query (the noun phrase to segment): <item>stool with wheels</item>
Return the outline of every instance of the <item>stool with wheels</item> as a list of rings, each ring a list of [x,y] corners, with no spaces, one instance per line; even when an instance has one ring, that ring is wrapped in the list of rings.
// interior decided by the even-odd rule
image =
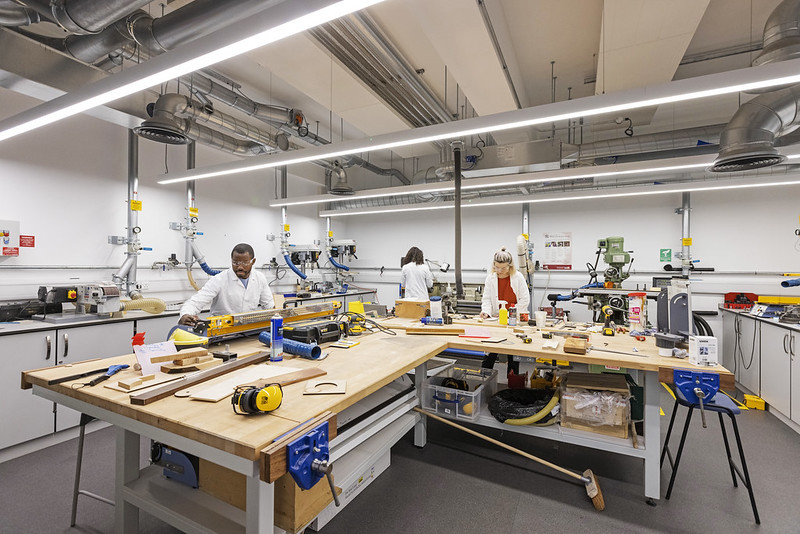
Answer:
[[[80,483],[82,463],[83,451],[85,436],[85,428],[88,423],[96,418],[85,414],[81,414],[76,467],[72,505],[70,526],[73,527],[76,525],[76,519],[78,499],[78,495],[83,495],[114,506],[114,501],[104,497],[82,489],[80,489]]]
[[[668,455],[672,471],[666,496],[669,501],[680,462],[692,416],[695,408],[700,408],[704,428],[706,427],[705,412],[710,411],[718,414],[721,431],[734,487],[738,487],[737,476],[747,488],[756,524],[761,524],[756,504],[737,423],[735,418],[741,411],[733,400],[725,394],[716,394],[719,389],[719,375],[715,373],[707,373],[689,370],[676,369],[674,373],[675,395],[676,399],[660,459],[661,466]],[[679,405],[688,408],[686,419],[677,454],[674,460],[668,446]],[[741,463],[741,469],[733,460],[724,421],[723,414],[728,415],[732,424]]]

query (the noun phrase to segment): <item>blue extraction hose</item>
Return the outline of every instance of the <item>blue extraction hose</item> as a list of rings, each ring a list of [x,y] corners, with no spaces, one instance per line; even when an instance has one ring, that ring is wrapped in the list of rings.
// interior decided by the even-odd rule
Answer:
[[[349,267],[345,265],[338,263],[333,257],[329,255],[329,260],[332,265],[336,268],[341,269],[347,271],[349,271]]]
[[[792,287],[800,286],[800,278],[796,278],[798,279],[794,279],[783,281],[781,282],[781,286],[785,288]]]
[[[444,349],[439,355],[462,356],[472,356],[483,357],[488,353],[481,351],[470,350],[464,349]]]
[[[303,343],[283,337],[283,348],[286,353],[300,356],[307,359],[317,360],[322,354],[321,349],[318,345]],[[258,337],[259,341],[268,346],[271,344],[271,336],[269,331],[262,331]]]
[[[284,254],[284,258],[287,265],[289,267],[302,279],[305,280],[308,276],[301,271],[292,263],[289,255],[288,254]]]
[[[198,262],[203,271],[211,276],[213,276],[218,274],[222,271],[212,269],[203,261],[199,262]]]

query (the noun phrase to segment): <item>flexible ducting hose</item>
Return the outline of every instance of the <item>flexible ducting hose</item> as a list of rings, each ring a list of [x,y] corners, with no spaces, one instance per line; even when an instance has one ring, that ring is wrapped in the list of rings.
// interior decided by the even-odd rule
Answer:
[[[199,261],[198,260],[199,265],[202,269],[203,271],[212,276],[219,274],[221,271],[210,268],[205,262]]]
[[[796,279],[794,279],[783,281],[781,282],[781,286],[785,288],[792,287],[800,286],[800,278]]]
[[[439,355],[460,356],[467,356],[484,357],[487,353],[483,351],[468,350],[464,349],[444,349]]]
[[[305,280],[308,276],[301,271],[292,263],[289,255],[288,254],[284,254],[284,256],[283,256],[288,267],[298,275],[301,279]]]
[[[286,353],[300,356],[307,359],[315,360],[320,358],[321,354],[321,348],[315,344],[309,344],[289,339],[283,337],[283,348]],[[268,346],[271,344],[271,336],[269,331],[262,331],[258,337],[259,341]]]
[[[163,300],[155,298],[141,298],[134,300],[127,300],[121,301],[121,307],[122,311],[139,310],[154,314],[159,314],[164,312],[166,308],[166,304]]]
[[[196,283],[193,277],[191,270],[191,266],[187,267],[187,277],[191,286],[197,291],[201,290],[200,289],[200,286]]]
[[[555,391],[550,401],[542,410],[531,416],[519,419],[507,419],[503,422],[506,424],[519,426],[530,425],[537,422],[549,414],[559,402],[559,395],[557,391]]]
[[[339,263],[329,254],[329,260],[332,265],[336,268],[341,269],[345,271],[349,271],[349,267]]]

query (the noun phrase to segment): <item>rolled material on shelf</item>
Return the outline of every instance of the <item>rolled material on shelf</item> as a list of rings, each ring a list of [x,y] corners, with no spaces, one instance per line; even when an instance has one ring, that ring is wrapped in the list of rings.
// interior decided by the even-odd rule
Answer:
[[[300,356],[304,358],[314,360],[320,358],[322,353],[320,347],[315,344],[308,344],[283,337],[283,349],[286,353]],[[269,346],[271,342],[271,336],[269,331],[262,331],[258,337],[259,341]]]

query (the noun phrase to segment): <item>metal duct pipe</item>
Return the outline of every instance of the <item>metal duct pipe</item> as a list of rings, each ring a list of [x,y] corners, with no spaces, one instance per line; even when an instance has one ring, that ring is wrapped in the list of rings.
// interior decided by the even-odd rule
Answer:
[[[15,27],[27,26],[41,22],[41,18],[38,12],[23,5],[19,4],[13,0],[0,0],[0,26]]]
[[[464,143],[460,141],[452,141],[453,155],[455,166],[455,210],[454,208],[455,216],[455,257],[454,261],[456,289],[456,299],[464,299],[461,259],[462,231],[461,226],[461,184],[462,180],[461,169],[461,151]]]
[[[52,21],[69,33],[78,34],[94,34],[100,32],[115,21],[150,3],[150,0],[64,0],[60,1],[44,0],[25,0],[26,5],[40,14],[44,18]]]
[[[721,133],[726,125],[719,124],[713,126],[690,128],[668,132],[664,132],[585,143],[578,146],[577,154],[570,154],[566,157],[577,156],[578,160],[590,159],[625,154],[633,154],[664,151],[694,147],[705,144],[718,144]]]
[[[682,192],[682,206],[681,210],[682,220],[682,265],[681,269],[683,277],[688,277],[691,269],[691,256],[690,245],[686,244],[691,241],[690,222],[690,215],[691,209],[690,202],[691,194],[688,192]]]
[[[90,35],[69,37],[64,40],[61,49],[66,50],[76,58],[89,63],[94,63],[103,58],[108,54],[128,44],[135,44],[146,58],[158,55],[179,45],[206,35],[220,28],[236,22],[270,6],[271,3],[257,0],[240,1],[234,0],[196,0],[155,20],[145,11],[133,12],[150,1],[137,0],[137,5],[129,6],[126,11],[109,20]]]
[[[784,0],[772,11],[765,24],[763,34],[763,44],[762,49],[758,56],[753,60],[752,65],[756,66],[800,57],[800,0]]]
[[[195,209],[196,180],[191,180],[186,182],[186,213],[185,218],[186,222],[185,247],[185,259],[184,263],[189,272],[193,263],[192,244],[194,242],[196,226],[191,217],[191,210]],[[187,170],[194,169],[196,164],[196,145],[193,141],[192,143],[187,144],[187,155],[186,166]]]
[[[138,223],[138,211],[133,209],[131,205],[133,201],[138,200],[138,137],[129,129],[128,134],[128,179],[126,245],[127,243],[126,258],[121,268],[112,277],[115,283],[120,286],[125,283],[125,294],[133,298],[140,298],[141,294],[136,288],[136,274],[137,262],[140,246],[138,235],[139,230]]]
[[[773,165],[784,162],[786,158],[780,155],[775,148],[776,138],[792,131],[800,124],[800,84],[761,95],[741,105],[721,134],[719,155],[710,169],[715,172],[734,172]]]

